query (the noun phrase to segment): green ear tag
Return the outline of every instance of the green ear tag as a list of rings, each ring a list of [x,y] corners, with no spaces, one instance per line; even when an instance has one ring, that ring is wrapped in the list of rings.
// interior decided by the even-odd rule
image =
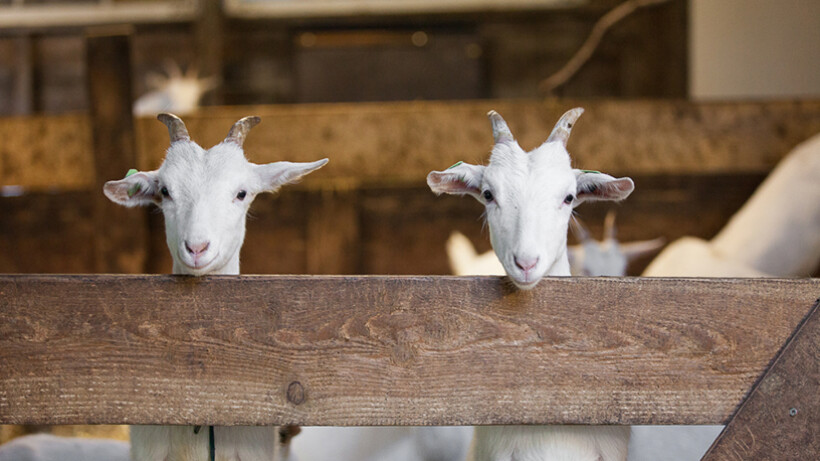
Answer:
[[[139,192],[141,188],[140,184],[135,184],[127,191],[129,199],[135,195]],[[127,178],[137,173],[139,171],[136,169],[129,169],[125,177]]]
[[[462,162],[464,161],[460,161],[447,168],[447,170],[454,168],[464,163]]]
[[[591,170],[581,170],[582,172],[586,173],[599,174],[603,174],[599,171]]]

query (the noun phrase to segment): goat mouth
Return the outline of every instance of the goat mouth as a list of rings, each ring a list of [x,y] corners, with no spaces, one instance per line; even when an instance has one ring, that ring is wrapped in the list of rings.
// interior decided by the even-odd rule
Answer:
[[[206,261],[198,260],[193,261],[193,265],[188,261],[184,260],[182,261],[184,265],[191,269],[198,271],[202,271],[205,270],[215,262],[219,255],[218,253]]]

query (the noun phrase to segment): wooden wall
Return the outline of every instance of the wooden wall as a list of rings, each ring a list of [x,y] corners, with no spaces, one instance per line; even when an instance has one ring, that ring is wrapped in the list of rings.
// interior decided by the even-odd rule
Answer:
[[[449,272],[443,246],[451,230],[461,230],[482,250],[490,249],[480,218],[482,206],[469,199],[434,196],[423,182],[427,171],[445,168],[458,160],[484,162],[493,139],[484,113],[493,106],[508,115],[510,126],[526,148],[538,145],[563,110],[580,104],[588,108],[575,130],[569,146],[577,165],[634,177],[637,191],[626,201],[617,205],[619,236],[624,241],[664,236],[670,241],[685,234],[710,238],[744,202],[771,169],[792,147],[820,130],[820,102],[735,103],[703,104],[669,101],[507,101],[271,106],[214,108],[186,118],[192,137],[207,147],[219,141],[238,117],[254,113],[264,118],[245,143],[252,161],[332,159],[330,164],[299,185],[285,189],[277,196],[262,196],[253,204],[242,260],[244,273],[381,274],[445,274]],[[7,193],[14,184],[22,186],[23,196],[0,198],[0,272],[94,272],[94,242],[112,233],[119,220],[105,220],[106,213],[120,210],[105,202],[99,226],[94,224],[94,202],[102,195],[92,187],[95,181],[88,120],[82,116],[0,120],[0,138],[34,140],[0,145],[0,177]],[[144,253],[128,256],[113,254],[112,258],[142,258],[133,272],[168,273],[172,265],[164,242],[163,219],[156,210],[136,209],[127,213],[145,216],[149,233],[121,228],[119,234],[137,240],[122,245],[143,248]],[[165,127],[154,119],[136,120],[139,168],[156,168],[168,143]],[[577,209],[580,216],[598,236],[608,205],[587,204]],[[631,273],[638,273],[648,261],[638,261]],[[60,169],[49,168],[53,160],[61,165]]]
[[[563,66],[585,40],[596,20],[621,0],[591,0],[578,7],[524,11],[497,10],[485,13],[389,15],[248,20],[227,17],[216,2],[202,2],[207,8],[196,22],[134,26],[133,45],[134,98],[149,90],[145,82],[149,72],[163,72],[168,61],[199,68],[204,75],[219,76],[222,85],[204,99],[206,104],[268,104],[288,102],[323,102],[538,97],[538,83]],[[684,97],[686,93],[686,0],[673,0],[669,3],[641,10],[614,27],[588,63],[556,94],[566,97]],[[0,115],[21,115],[41,112],[61,113],[88,109],[83,28],[0,29]]]

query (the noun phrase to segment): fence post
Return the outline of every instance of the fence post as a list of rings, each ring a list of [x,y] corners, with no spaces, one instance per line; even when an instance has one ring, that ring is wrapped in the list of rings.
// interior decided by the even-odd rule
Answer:
[[[145,213],[139,213],[111,203],[101,192],[105,181],[122,178],[130,168],[137,168],[138,163],[132,112],[132,95],[130,53],[131,27],[90,29],[86,35],[86,50],[89,103],[92,131],[95,175],[94,188],[94,220],[97,228],[106,230],[96,234],[94,267],[97,272],[112,273],[140,273],[144,271],[146,256],[147,218]]]

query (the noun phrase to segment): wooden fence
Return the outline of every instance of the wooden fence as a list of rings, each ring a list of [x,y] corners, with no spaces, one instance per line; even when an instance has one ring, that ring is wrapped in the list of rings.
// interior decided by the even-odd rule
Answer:
[[[218,277],[1,275],[0,280],[0,416],[0,424],[91,424],[340,425],[632,424],[729,424],[707,459],[807,459],[820,452],[820,394],[816,391],[820,376],[820,279],[708,279],[548,278],[530,292],[517,291],[500,277],[392,277],[224,276]]]

